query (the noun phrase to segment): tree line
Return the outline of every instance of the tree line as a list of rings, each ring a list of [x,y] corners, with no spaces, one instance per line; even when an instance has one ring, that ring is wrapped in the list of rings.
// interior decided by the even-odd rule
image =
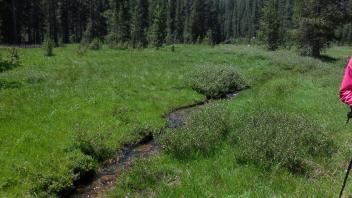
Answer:
[[[219,43],[248,42],[263,42],[269,50],[275,50],[282,46],[298,45],[303,54],[319,56],[321,50],[333,41],[343,44],[352,44],[351,0],[28,0],[24,1],[18,0],[0,0],[0,43],[15,44],[40,44],[46,39],[50,39],[57,43],[67,43],[90,42],[96,38],[104,40],[111,46],[145,47],[150,46],[160,47],[164,44],[183,43],[207,43],[213,45]]]

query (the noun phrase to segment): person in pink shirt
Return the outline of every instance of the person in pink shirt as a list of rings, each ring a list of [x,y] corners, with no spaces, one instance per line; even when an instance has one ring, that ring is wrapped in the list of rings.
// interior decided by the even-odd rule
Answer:
[[[352,117],[352,58],[349,58],[347,66],[345,70],[344,78],[343,79],[340,89],[340,100],[351,107],[351,111],[347,116],[348,118],[347,123]]]

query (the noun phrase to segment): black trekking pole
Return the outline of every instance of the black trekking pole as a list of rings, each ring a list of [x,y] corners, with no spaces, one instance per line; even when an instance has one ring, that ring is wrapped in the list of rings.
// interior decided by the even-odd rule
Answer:
[[[340,192],[339,198],[342,198],[343,193],[348,179],[350,172],[352,168],[352,158],[351,160],[347,169],[347,170],[344,181],[342,187],[341,191]],[[346,123],[347,125],[352,117],[352,106],[351,108],[350,106],[351,110],[347,115],[347,119]]]
[[[343,192],[345,188],[348,178],[349,175],[352,168],[352,158],[351,160],[348,167],[345,177],[342,188],[340,192],[339,198],[342,198]]]

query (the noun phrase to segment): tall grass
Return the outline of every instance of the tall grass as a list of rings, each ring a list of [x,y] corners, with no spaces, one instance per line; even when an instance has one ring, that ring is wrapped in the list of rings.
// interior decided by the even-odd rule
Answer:
[[[183,197],[224,197],[228,196],[265,197],[302,197],[306,196],[329,197],[335,196],[337,190],[330,188],[341,181],[345,164],[349,155],[347,140],[352,137],[348,127],[339,123],[344,123],[347,109],[338,101],[337,92],[343,70],[342,57],[334,63],[296,56],[292,51],[266,52],[255,47],[224,45],[214,47],[177,45],[175,53],[167,49],[124,50],[103,49],[98,51],[88,49],[83,56],[75,54],[78,45],[66,45],[64,48],[55,48],[55,55],[49,59],[44,57],[41,49],[19,49],[22,66],[0,73],[0,79],[9,82],[23,82],[22,86],[14,89],[0,89],[0,197],[20,197],[34,195],[53,196],[62,189],[72,187],[73,182],[80,174],[95,168],[100,154],[89,156],[76,146],[80,139],[97,149],[94,140],[98,139],[103,148],[114,150],[118,149],[127,142],[136,142],[144,132],[138,132],[135,126],[149,126],[153,128],[162,128],[166,122],[160,115],[176,107],[192,103],[205,97],[185,86],[186,74],[195,65],[233,65],[236,70],[241,72],[253,89],[242,92],[239,97],[225,105],[235,120],[249,112],[257,113],[255,104],[262,103],[267,106],[284,111],[289,115],[302,115],[305,125],[312,126],[307,121],[316,120],[311,128],[318,127],[319,131],[327,133],[328,140],[333,139],[337,146],[331,157],[319,154],[315,157],[305,156],[322,168],[323,177],[314,177],[309,180],[302,175],[292,175],[285,167],[269,170],[263,169],[261,164],[248,163],[244,164],[238,163],[238,155],[241,151],[239,144],[228,143],[225,139],[216,139],[217,146],[212,150],[213,154],[199,155],[189,160],[180,160],[169,154],[163,154],[146,163],[141,162],[130,172],[124,173],[116,191],[130,196],[147,195],[158,197],[172,196]],[[78,123],[82,129],[85,139],[76,137]],[[199,121],[199,126],[214,127]],[[100,134],[103,138],[99,138],[94,134]],[[233,136],[238,137],[234,131]]]
[[[227,93],[238,91],[242,89],[246,86],[245,82],[241,74],[232,67],[227,65],[211,65],[203,65],[195,66],[193,70],[190,73],[188,77],[188,83],[191,88],[196,91],[202,94],[206,95],[207,98],[219,98],[224,97]]]
[[[211,154],[228,132],[230,129],[230,121],[229,112],[221,106],[212,104],[199,109],[194,111],[185,121],[185,125],[180,128],[176,129],[166,129],[166,131],[162,131],[157,138],[157,141],[165,151],[179,158],[188,158],[194,155],[200,154],[205,155]]]
[[[338,189],[330,188],[341,181],[348,158],[349,149],[345,150],[347,142],[344,138],[351,138],[348,128],[343,125],[345,114],[347,110],[339,101],[337,95],[339,82],[343,72],[343,59],[335,62],[326,62],[296,55],[291,51],[267,52],[254,47],[232,46],[223,45],[212,49],[201,49],[207,56],[214,55],[212,61],[216,63],[230,63],[238,66],[252,86],[250,90],[242,92],[239,97],[229,103],[227,107],[231,112],[232,126],[227,141],[218,140],[222,146],[213,148],[214,155],[201,155],[193,160],[181,160],[169,152],[149,163],[142,163],[146,165],[144,170],[161,170],[164,166],[176,172],[177,182],[161,180],[156,183],[145,185],[148,181],[144,180],[144,187],[136,191],[123,184],[118,184],[115,190],[111,192],[110,197],[118,195],[163,197],[167,196],[206,197],[231,197],[331,197],[336,196]],[[134,185],[130,176],[137,173],[133,170],[124,174],[122,179],[130,181],[129,185]],[[205,130],[199,129],[198,134]],[[179,138],[173,138],[169,143]],[[222,56],[228,57],[225,61]]]
[[[316,167],[312,166],[315,157],[331,157],[334,150],[333,141],[327,135],[323,128],[315,121],[303,115],[287,113],[279,109],[275,109],[268,107],[260,107],[254,110],[246,112],[239,121],[240,123],[237,127],[236,133],[233,137],[238,144],[240,152],[237,157],[241,163],[253,163],[266,168],[283,167],[294,173],[308,173]]]

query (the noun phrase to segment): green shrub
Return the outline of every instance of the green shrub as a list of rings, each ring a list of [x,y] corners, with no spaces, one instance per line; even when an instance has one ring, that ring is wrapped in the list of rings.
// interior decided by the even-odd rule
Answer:
[[[11,48],[10,51],[9,55],[9,59],[10,63],[12,63],[14,65],[19,65],[20,63],[20,58],[18,54],[18,50],[15,48]]]
[[[67,154],[67,158],[64,160],[69,162],[67,168],[48,171],[44,171],[39,173],[36,173],[33,177],[34,182],[35,180],[35,185],[31,188],[32,193],[38,197],[51,197],[55,195],[58,195],[63,192],[74,188],[74,181],[80,180],[80,177],[94,170],[96,166],[96,164],[92,157],[85,155],[81,152],[77,150],[74,150]],[[55,169],[55,165],[54,163],[52,169]]]
[[[85,154],[91,156],[95,159],[99,161],[102,161],[108,158],[112,153],[113,152],[111,148],[107,144],[109,139],[111,135],[110,133],[100,131],[96,132],[90,132],[81,128],[78,128],[75,135],[75,143],[74,147],[80,150]]]
[[[2,178],[2,181],[0,181],[0,190],[3,191],[4,191],[12,187],[17,185],[20,182],[16,179],[12,178]]]
[[[53,41],[54,40],[49,39],[51,38],[46,38],[43,43],[42,46],[44,52],[44,56],[51,56],[55,55],[53,53],[54,45],[55,45]]]
[[[121,42],[117,44],[116,49],[125,50],[129,48],[129,42]]]
[[[245,87],[245,83],[242,77],[233,67],[225,65],[202,65],[196,67],[191,71],[188,82],[192,89],[198,92],[207,96],[207,98],[219,98],[224,97],[227,93],[242,89]]]
[[[34,70],[30,70],[25,73],[24,81],[28,84],[32,85],[37,84],[44,82],[50,78],[48,73],[41,71]]]
[[[128,135],[120,140],[122,141],[119,142],[120,145],[124,145],[129,146],[138,144],[142,142],[145,143],[150,141],[153,139],[153,135],[156,134],[160,133],[160,130],[163,130],[151,126],[147,124],[138,123],[134,123],[131,127],[129,131],[129,135]]]
[[[102,47],[102,43],[100,39],[96,38],[95,37],[89,45],[89,49],[94,50],[100,50]]]
[[[43,172],[39,173],[33,178],[35,182],[34,185],[31,190],[32,194],[33,194],[37,197],[52,197],[55,195],[59,194],[62,190],[72,188],[73,186],[73,179],[70,174],[63,174],[54,170],[50,172]]]
[[[65,47],[65,43],[63,38],[61,38],[58,40],[57,47]]]
[[[11,69],[15,67],[15,66],[17,66],[12,63],[10,61],[1,59],[1,56],[0,59],[0,72],[3,72]]]
[[[80,57],[86,54],[88,47],[86,43],[83,42],[82,41],[76,50],[76,51],[77,56],[81,56]]]
[[[124,50],[129,48],[130,46],[130,43],[132,46],[130,47],[134,48],[140,48],[144,47],[140,44],[139,43],[134,45],[133,44],[126,41],[124,42],[119,40],[118,35],[114,33],[110,33],[112,34],[108,34],[105,38],[105,42],[108,46],[109,48],[113,49],[117,49]]]
[[[307,173],[311,168],[312,161],[315,157],[319,157],[331,155],[334,149],[333,142],[326,134],[323,128],[316,122],[301,115],[290,114],[276,109],[259,109],[243,116],[239,121],[237,132],[234,136],[239,147],[240,153],[238,158],[241,162],[248,163],[252,163],[265,167],[263,168],[283,167],[294,173]]]
[[[95,161],[91,156],[83,154],[82,152],[76,149],[69,153],[67,158],[70,163],[69,165],[69,169],[73,172],[72,173],[74,180],[77,180],[81,178],[79,177],[95,170],[96,166],[96,162]]]
[[[3,72],[14,68],[20,65],[20,58],[18,54],[18,52],[16,48],[12,48],[9,50],[9,54],[8,58],[2,58],[0,55],[0,72]]]
[[[13,81],[1,80],[0,78],[0,90],[3,89],[12,89],[19,88],[23,86],[23,84],[19,82]]]
[[[111,49],[117,48],[118,42],[119,44],[118,35],[114,33],[111,33],[106,36],[105,37],[105,44],[107,44],[109,48],[113,48]]]
[[[205,37],[202,42],[199,43],[202,43],[207,44],[211,46],[215,46],[214,38],[213,35],[214,35],[212,30],[210,29],[209,29]]]
[[[201,154],[206,155],[211,153],[216,147],[224,137],[230,128],[229,113],[225,108],[218,105],[212,104],[195,111],[187,118],[183,127],[175,129],[167,129],[156,136],[157,141],[165,151],[174,155],[174,156],[182,158],[191,156],[193,154]]]
[[[135,164],[132,169],[128,171],[123,173],[117,183],[117,189],[113,192],[115,196],[119,194],[119,197],[130,197],[128,196],[134,197],[135,193],[141,196],[135,196],[138,197],[150,197],[147,189],[157,187],[163,184],[169,184],[176,179],[179,178],[176,171],[169,167],[161,165],[157,166],[152,162],[159,161],[159,158],[153,158],[149,159],[139,159],[133,164]]]

